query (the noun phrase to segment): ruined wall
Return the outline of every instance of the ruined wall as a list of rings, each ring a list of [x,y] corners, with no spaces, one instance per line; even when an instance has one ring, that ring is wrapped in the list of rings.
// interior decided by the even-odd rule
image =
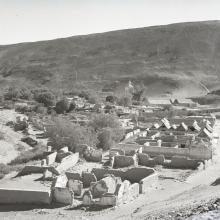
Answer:
[[[185,157],[176,156],[172,157],[170,164],[167,165],[172,168],[187,169],[197,169],[197,168],[200,164],[200,162],[199,161],[186,158],[186,157]]]
[[[143,146],[143,153],[149,154],[151,156],[164,155],[166,159],[167,158],[171,158],[173,156],[188,156],[189,154],[189,149],[187,148],[178,148],[162,147],[153,147],[147,146],[149,147]]]
[[[54,187],[53,193],[53,197],[55,202],[63,204],[71,204],[72,199],[71,194],[68,188],[62,188],[56,187],[55,189]]]
[[[46,161],[47,165],[50,165],[54,163],[56,159],[57,153],[58,152],[55,152],[50,154],[46,157]]]
[[[128,169],[125,173],[125,178],[131,182],[132,183],[139,183],[143,178],[147,177],[155,172],[154,169],[143,167],[136,167]]]
[[[79,157],[79,153],[74,153],[76,154],[73,154],[67,157],[62,160],[62,164],[61,162],[56,168],[56,170],[60,173],[74,166],[78,161]]]
[[[22,204],[50,204],[51,200],[51,193],[50,191],[38,190],[30,190],[12,189],[0,188],[0,204],[14,204],[18,203]]]
[[[189,156],[191,159],[204,160],[208,160],[212,158],[212,149],[204,146],[200,146],[202,147],[191,147],[189,150]]]
[[[150,158],[148,154],[140,153],[138,155],[138,164],[144,166],[152,167],[156,165],[163,165],[164,163],[165,159],[163,155],[159,155],[153,158]]]
[[[137,164],[137,160],[136,155],[132,156],[128,156],[118,155],[119,156],[115,156],[114,159],[113,167],[116,168],[120,168],[132,166],[136,166]]]
[[[158,174],[156,173],[152,173],[152,174],[142,179],[139,183],[139,187],[140,191],[138,191],[142,194],[143,193],[149,192],[150,189],[151,191],[151,189],[156,187],[158,183]]]
[[[117,177],[122,177],[120,178],[124,180],[125,178],[125,172],[123,170],[113,169],[96,168],[93,168],[91,172],[94,173],[98,181],[103,178],[104,178],[105,175],[110,174],[111,174]]]

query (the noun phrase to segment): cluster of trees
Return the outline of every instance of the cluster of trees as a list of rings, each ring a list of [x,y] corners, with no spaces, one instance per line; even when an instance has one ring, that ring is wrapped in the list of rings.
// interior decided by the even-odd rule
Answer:
[[[39,105],[38,104],[34,110],[35,111],[41,113],[45,113],[51,106],[55,106],[54,110],[59,114],[62,114],[66,112],[69,112],[75,109],[75,104],[64,97],[62,98],[57,98],[57,97],[51,90],[47,89],[32,89],[26,88],[8,87],[4,92],[3,96],[1,97],[1,101],[8,100],[10,100],[15,101],[19,99],[36,101]],[[78,91],[74,93],[74,94],[86,99],[89,103],[95,104],[99,103],[99,100],[97,94],[91,91]],[[27,109],[21,109],[20,110],[24,111]]]
[[[73,124],[73,123],[60,117],[55,117],[53,120],[53,126],[48,126],[47,129],[48,136],[53,146],[57,149],[59,149],[64,146],[69,146],[70,150],[74,152],[76,146],[82,144],[86,144],[90,146],[100,148],[104,150],[110,149],[114,144],[118,142],[123,138],[124,134],[124,130],[122,129],[118,120],[115,116],[107,114],[94,115],[91,121],[87,126],[81,126],[77,124]]]
[[[148,104],[149,102],[146,96],[146,92],[144,86],[136,86],[132,92],[126,93],[123,95],[119,95],[119,97],[118,97],[114,95],[110,95],[106,97],[106,102],[113,103],[111,104],[116,104],[127,107],[133,105],[131,104],[138,105],[144,103],[144,104]]]

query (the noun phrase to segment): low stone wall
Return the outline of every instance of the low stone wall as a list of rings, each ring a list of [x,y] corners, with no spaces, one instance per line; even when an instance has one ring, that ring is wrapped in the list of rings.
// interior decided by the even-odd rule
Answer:
[[[131,168],[126,171],[125,172],[125,179],[130,181],[132,183],[136,183],[134,182],[138,183],[144,178],[149,176],[155,172],[155,170],[151,168],[141,167],[133,167],[135,168]]]
[[[126,179],[125,178],[125,172],[123,170],[113,169],[96,168],[93,168],[91,172],[94,173],[94,174],[96,177],[98,181],[105,177],[107,175],[111,174],[117,177],[121,177],[122,180]]]
[[[63,204],[71,204],[72,198],[71,194],[68,188],[63,188],[55,187],[53,191],[53,196],[54,202],[55,202]]]
[[[74,153],[76,154],[73,154],[63,159],[61,163],[56,167],[56,170],[60,173],[61,173],[74,166],[75,166],[79,159],[79,153]]]
[[[23,204],[50,204],[51,200],[51,193],[50,191],[36,190],[28,190],[14,189],[0,188],[0,204],[18,204],[16,203]]]
[[[116,168],[122,168],[132,166],[136,166],[137,164],[137,159],[136,155],[132,156],[128,156],[118,155],[119,156],[114,156],[114,160],[113,167]]]
[[[164,155],[166,159],[167,158],[170,158],[174,156],[188,156],[189,154],[189,149],[187,148],[178,148],[162,147],[152,147],[148,146],[148,147],[143,146],[143,153],[145,153],[151,156]]]
[[[155,170],[151,168],[143,167],[135,167],[131,168],[122,170],[116,169],[110,169],[98,168],[94,168],[92,171],[92,173],[94,173],[97,179],[98,180],[99,180],[105,177],[106,175],[111,174],[122,179],[122,181],[127,180],[128,180],[132,183],[138,182],[136,183],[138,183],[144,178],[156,172],[155,171]]]
[[[153,167],[157,165],[163,165],[165,160],[164,156],[163,155],[159,155],[153,158],[150,158],[148,154],[140,153],[138,155],[138,164],[142,166]]]
[[[138,191],[142,194],[148,192],[153,188],[155,188],[156,185],[157,187],[158,181],[158,174],[156,173],[154,173],[142,179],[139,183],[139,187],[140,191]]]
[[[56,159],[57,153],[58,152],[54,152],[50,154],[46,157],[46,161],[47,165],[50,165],[54,163]]]
[[[197,160],[187,159],[189,158],[183,157],[176,156],[172,157],[171,161],[167,166],[171,168],[186,169],[197,169],[197,167],[199,167],[201,163]]]

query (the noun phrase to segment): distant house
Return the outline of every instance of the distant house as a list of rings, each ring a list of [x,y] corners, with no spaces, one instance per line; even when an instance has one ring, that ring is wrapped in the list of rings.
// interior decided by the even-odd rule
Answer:
[[[193,131],[199,132],[201,129],[197,122],[198,121],[193,120],[195,121],[192,123],[192,125],[187,126],[190,128],[188,129],[192,131],[195,132]]]
[[[170,129],[171,127],[170,122],[165,118],[164,118],[161,120],[162,124],[159,129],[162,131],[165,131]]]
[[[188,129],[188,127],[183,121],[177,128],[177,129],[175,130],[180,131],[186,132]]]
[[[202,138],[206,138],[210,140],[212,139],[212,134],[205,128],[203,129],[202,129],[198,136],[198,137]]]

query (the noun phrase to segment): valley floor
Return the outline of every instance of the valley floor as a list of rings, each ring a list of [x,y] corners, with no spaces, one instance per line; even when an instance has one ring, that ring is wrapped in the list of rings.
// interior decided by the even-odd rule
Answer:
[[[9,220],[7,219],[26,220],[37,220],[41,219],[46,220],[67,219],[75,220],[109,220],[118,219],[122,220],[137,219],[175,219],[176,214],[186,210],[190,210],[197,205],[216,198],[220,198],[220,185],[212,186],[210,184],[220,177],[220,146],[219,139],[214,139],[213,143],[214,147],[213,163],[203,171],[197,171],[170,169],[162,169],[158,168],[159,176],[159,180],[157,188],[146,194],[140,196],[131,202],[121,205],[122,206],[107,209],[99,210],[72,209],[69,207],[54,207],[44,208],[31,206],[0,206],[0,219]],[[215,136],[220,135],[220,121],[217,120],[214,130]]]

